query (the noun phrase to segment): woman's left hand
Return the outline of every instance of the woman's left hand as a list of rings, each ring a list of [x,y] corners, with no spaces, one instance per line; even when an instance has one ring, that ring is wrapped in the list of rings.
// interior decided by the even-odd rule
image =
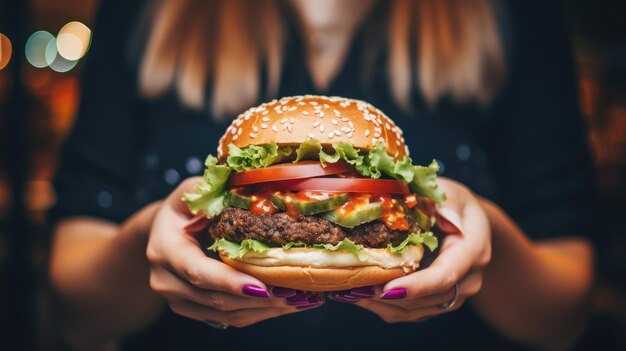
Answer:
[[[331,293],[328,297],[340,301],[354,303],[377,314],[385,321],[389,323],[422,321],[430,317],[458,309],[466,299],[478,293],[482,285],[483,271],[491,258],[491,247],[490,228],[487,217],[478,201],[471,191],[461,184],[451,180],[439,178],[438,184],[448,196],[444,206],[438,209],[439,213],[449,220],[461,230],[462,234],[445,236],[441,245],[439,255],[431,265],[427,268],[393,280],[383,286],[375,287],[362,287],[338,293]]]

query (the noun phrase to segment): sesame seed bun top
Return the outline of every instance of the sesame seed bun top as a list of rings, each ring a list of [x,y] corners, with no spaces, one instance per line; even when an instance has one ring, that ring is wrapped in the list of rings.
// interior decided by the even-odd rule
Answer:
[[[281,98],[249,109],[235,118],[218,143],[218,158],[223,161],[226,157],[228,152],[227,146],[231,143],[241,148],[250,145],[261,145],[275,142],[280,146],[295,146],[310,138],[318,139],[322,145],[329,145],[336,142],[347,142],[359,149],[369,149],[379,142],[385,143],[387,153],[396,159],[400,159],[409,154],[400,128],[381,111],[370,104],[363,101],[337,97],[307,95]]]

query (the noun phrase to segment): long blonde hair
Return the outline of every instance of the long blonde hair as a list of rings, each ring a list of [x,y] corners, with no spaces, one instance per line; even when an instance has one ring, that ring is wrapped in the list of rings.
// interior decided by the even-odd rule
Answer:
[[[276,94],[280,81],[286,26],[277,0],[162,0],[154,7],[151,30],[140,66],[139,83],[142,94],[147,97],[155,97],[174,87],[183,104],[189,107],[199,109],[204,107],[207,95],[207,81],[212,82],[210,99],[212,112],[216,117],[237,113],[259,101],[260,73],[264,67],[267,74],[267,91],[269,96]],[[472,99],[485,103],[493,98],[501,86],[505,71],[504,55],[492,0],[391,0],[387,29],[387,68],[390,79],[390,91],[396,102],[405,109],[411,109],[410,97],[415,82],[425,100],[432,104],[445,94],[450,94],[457,102]]]

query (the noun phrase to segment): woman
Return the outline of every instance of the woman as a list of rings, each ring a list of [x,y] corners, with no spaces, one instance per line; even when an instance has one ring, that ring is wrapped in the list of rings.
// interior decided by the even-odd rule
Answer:
[[[577,111],[572,66],[557,5],[543,4],[541,10],[523,3],[482,1],[305,1],[186,1],[126,5],[119,1],[104,2],[95,30],[90,61],[86,71],[80,112],[55,183],[59,200],[51,215],[56,224],[51,262],[51,280],[58,294],[62,329],[73,347],[92,349],[120,341],[129,348],[189,348],[198,346],[228,348],[377,349],[386,348],[464,347],[489,349],[519,346],[562,349],[571,346],[584,326],[587,296],[593,276],[590,243],[574,236],[592,233],[592,178],[582,122]],[[445,239],[439,256],[429,268],[362,292],[355,304],[326,303],[315,297],[298,307],[281,292],[204,255],[201,243],[181,231],[190,218],[179,198],[202,170],[201,159],[214,148],[231,116],[270,97],[319,93],[363,99],[385,111],[403,130],[414,161],[422,164],[436,156],[444,166],[443,174],[459,182],[443,179],[439,182],[449,196],[444,211],[465,233]],[[207,321],[211,329],[192,320]],[[471,296],[471,308],[462,303]]]

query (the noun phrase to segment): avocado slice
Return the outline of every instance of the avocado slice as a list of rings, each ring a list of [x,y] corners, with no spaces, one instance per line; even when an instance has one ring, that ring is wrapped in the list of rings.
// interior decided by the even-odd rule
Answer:
[[[303,215],[312,215],[333,210],[339,207],[345,203],[349,200],[349,194],[344,193],[320,200],[293,200],[292,203],[293,207],[297,210],[297,212]]]
[[[354,227],[364,223],[370,222],[379,218],[382,213],[382,203],[369,203],[352,211],[346,215],[342,215],[338,210],[334,210],[322,213],[320,216],[340,226],[348,228],[354,228]]]
[[[271,193],[273,194],[269,194],[269,201],[278,209],[282,211],[286,210],[285,200],[284,199],[281,195],[275,194]]]
[[[402,201],[398,201],[403,208],[406,215],[414,221],[425,231],[429,231],[431,227],[431,221],[427,214],[419,210],[417,206],[409,209],[406,204]]]
[[[250,197],[238,194],[232,191],[229,192],[228,201],[228,206],[248,210],[250,209],[252,201]]]

